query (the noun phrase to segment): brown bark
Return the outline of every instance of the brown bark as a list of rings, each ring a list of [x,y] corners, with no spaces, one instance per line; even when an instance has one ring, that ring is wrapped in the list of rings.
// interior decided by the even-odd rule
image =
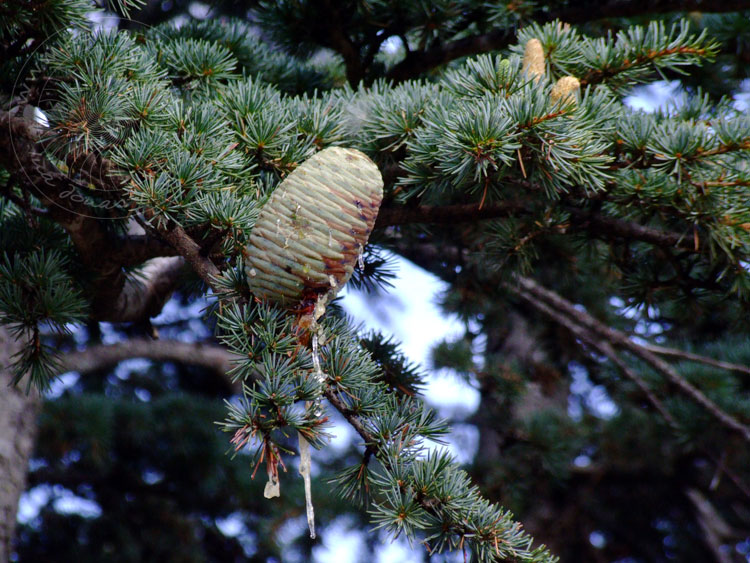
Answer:
[[[530,214],[530,209],[520,201],[509,200],[484,206],[476,203],[437,206],[421,205],[417,207],[399,206],[381,208],[375,224],[375,228],[384,228],[389,226],[418,223],[433,224],[452,224],[526,215]],[[697,253],[692,233],[680,233],[667,231],[595,212],[582,209],[568,205],[564,207],[571,217],[571,229],[575,231],[586,231],[593,237],[609,241],[641,241],[662,247]]]
[[[474,222],[480,220],[514,216],[528,213],[523,203],[512,200],[484,206],[475,203],[435,206],[422,205],[418,207],[398,206],[381,208],[376,221],[375,228],[384,228],[388,226],[416,223],[439,224],[454,224],[460,222]]]
[[[171,245],[178,254],[184,258],[198,276],[210,287],[216,291],[220,292],[216,286],[216,280],[220,275],[220,271],[216,266],[208,257],[204,256],[201,248],[186,232],[181,226],[173,224],[165,228],[159,229],[158,233]]]
[[[515,31],[511,29],[497,29],[485,34],[466,37],[422,51],[412,51],[386,74],[386,78],[397,81],[401,81],[414,78],[440,65],[445,64],[457,58],[502,49],[508,46],[515,36]]]
[[[25,487],[28,462],[33,450],[36,432],[36,419],[41,401],[35,390],[26,395],[22,386],[10,386],[13,375],[10,369],[11,358],[21,347],[8,332],[5,328],[0,326],[0,562],[9,561],[12,549],[11,542],[14,535],[19,498]]]

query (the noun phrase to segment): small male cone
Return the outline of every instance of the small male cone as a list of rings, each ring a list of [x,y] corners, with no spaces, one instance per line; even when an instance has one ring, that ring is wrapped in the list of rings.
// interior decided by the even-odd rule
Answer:
[[[537,83],[542,79],[546,71],[546,67],[543,47],[540,41],[536,37],[528,40],[525,46],[522,68],[523,72]],[[571,103],[575,103],[576,99],[575,93],[580,89],[580,83],[578,79],[572,76],[567,76],[559,79],[550,92],[550,100],[553,104],[559,102],[564,104]],[[570,29],[568,24],[558,24],[561,30]]]
[[[544,51],[541,43],[537,38],[532,38],[527,41],[524,52],[522,67],[522,71],[537,83],[545,74],[546,68],[545,64]]]
[[[382,199],[383,180],[378,168],[365,154],[353,149],[330,147],[318,153],[303,163],[278,186],[262,209],[245,251],[247,279],[250,289],[258,297],[285,304],[293,304],[301,300],[308,290],[318,294],[334,293],[348,281],[373,228]]]
[[[572,103],[576,101],[576,94],[580,89],[580,83],[578,79],[572,76],[566,76],[559,79],[553,87],[550,93],[550,101],[554,104],[561,100],[563,104]]]

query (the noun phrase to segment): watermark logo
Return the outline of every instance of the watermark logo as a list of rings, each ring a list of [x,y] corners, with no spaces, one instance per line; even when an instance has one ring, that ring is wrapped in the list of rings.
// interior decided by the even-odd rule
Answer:
[[[78,36],[74,44],[69,41],[69,31],[63,30],[39,43],[27,56],[18,73],[12,90],[8,134],[20,184],[47,207],[55,206],[69,213],[100,219],[124,219],[132,213],[133,205],[128,190],[131,180],[125,171],[118,167],[117,159],[128,141],[139,129],[139,122],[133,110],[133,98],[140,86],[126,78],[127,68],[123,68],[119,79],[99,72],[91,63],[97,59],[89,55],[96,50],[104,58],[108,50],[114,52],[117,42],[126,42],[132,49],[127,58],[132,61],[143,54],[136,52],[141,48],[136,38],[115,31],[120,18],[115,16],[94,22],[84,42]],[[139,37],[155,32],[153,27],[129,19],[139,27]]]

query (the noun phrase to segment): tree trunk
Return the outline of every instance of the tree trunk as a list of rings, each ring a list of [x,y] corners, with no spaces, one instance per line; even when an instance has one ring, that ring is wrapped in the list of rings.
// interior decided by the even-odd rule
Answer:
[[[14,535],[19,498],[25,487],[28,462],[33,450],[37,424],[37,415],[41,401],[36,391],[32,390],[28,395],[24,393],[23,386],[17,387],[10,386],[13,374],[9,368],[12,356],[20,349],[19,343],[0,325],[0,563],[9,561],[11,553],[11,542]]]

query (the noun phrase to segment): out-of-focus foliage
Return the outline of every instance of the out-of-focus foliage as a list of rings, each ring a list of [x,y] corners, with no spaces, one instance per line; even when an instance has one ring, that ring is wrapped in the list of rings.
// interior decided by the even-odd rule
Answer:
[[[87,1],[46,3],[41,17],[33,1],[0,8],[0,102],[11,117],[37,107],[46,115],[40,154],[102,228],[96,236],[124,237],[137,224],[147,239],[183,230],[217,270],[205,316],[189,315],[161,334],[221,342],[238,356],[227,380],[195,368],[167,364],[92,374],[46,402],[29,486],[52,496],[18,535],[19,560],[231,561],[310,557],[313,542],[305,537],[302,487],[295,470],[298,433],[317,449],[314,487],[317,518],[324,535],[349,514],[351,526],[381,530],[365,539],[407,537],[416,553],[463,552],[481,561],[618,560],[707,560],[715,550],[711,537],[739,553],[748,544],[748,444],[721,419],[750,424],[747,373],[750,307],[750,116],[732,97],[746,75],[750,21],[738,13],[576,20],[572,26],[553,17],[575,14],[575,2],[462,2],[261,2],[213,4],[210,20],[165,21],[191,7],[148,3],[132,14],[161,23],[152,27],[122,19],[119,30],[90,30]],[[449,283],[441,306],[467,323],[465,337],[434,349],[434,368],[449,368],[481,391],[481,406],[468,422],[478,430],[479,450],[472,467],[462,468],[439,445],[450,428],[419,396],[427,375],[405,357],[393,339],[352,326],[335,302],[311,334],[300,327],[301,314],[256,301],[247,288],[241,255],[263,204],[282,179],[313,154],[331,145],[362,149],[378,164],[386,184],[380,223],[352,285],[378,295],[394,277],[384,248],[410,259]],[[58,371],[54,351],[74,348],[71,328],[89,322],[89,344],[137,335],[142,324],[112,327],[102,340],[96,317],[101,272],[83,259],[72,229],[4,158],[2,170],[0,320],[28,343],[14,368],[40,389],[48,389]],[[632,353],[615,362],[605,335],[588,341],[513,287],[525,275],[639,344],[675,348],[737,364],[730,370],[662,352],[696,396]],[[658,78],[681,79],[685,94],[653,112],[634,110],[628,102],[635,88]],[[100,514],[65,514],[58,502],[68,491],[97,505]],[[522,58],[529,40],[538,40],[544,55],[544,73],[527,74]],[[283,498],[267,502],[260,494],[263,480],[280,473]],[[184,308],[202,308],[206,286],[183,287]],[[580,87],[567,97],[552,95],[559,78],[575,77]],[[137,283],[143,263],[116,264],[126,283]],[[356,436],[341,450],[328,445],[330,435],[345,427]]]

